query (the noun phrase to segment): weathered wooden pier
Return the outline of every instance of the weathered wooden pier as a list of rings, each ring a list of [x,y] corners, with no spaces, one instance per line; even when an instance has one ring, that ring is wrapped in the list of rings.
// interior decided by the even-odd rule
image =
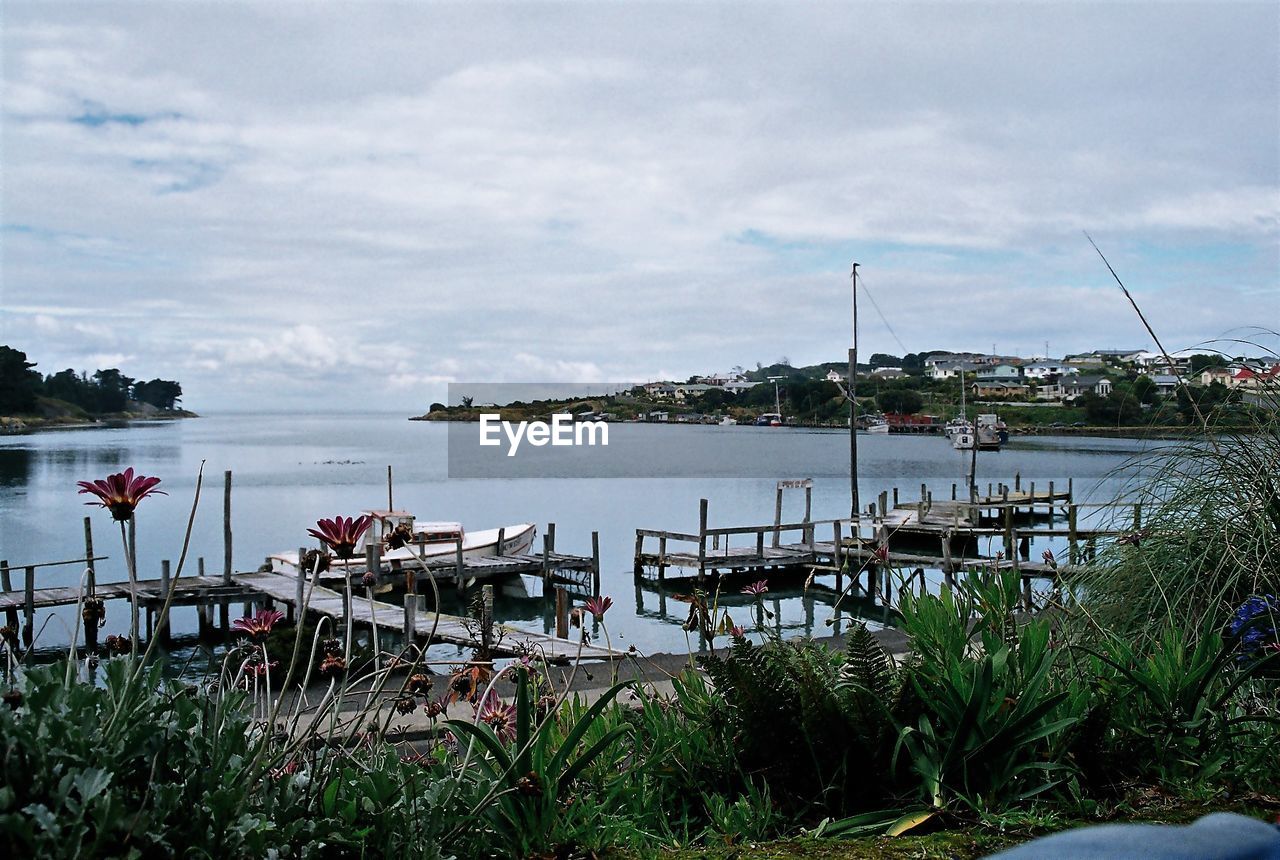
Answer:
[[[82,605],[84,646],[91,651],[98,647],[97,602],[137,598],[140,613],[145,612],[145,636],[167,642],[172,638],[165,607],[196,606],[199,636],[211,636],[220,626],[223,637],[229,633],[230,604],[242,602],[246,615],[253,605],[283,605],[292,619],[305,612],[339,622],[396,631],[407,642],[431,642],[478,648],[495,657],[537,652],[553,663],[577,659],[619,659],[623,653],[569,639],[572,598],[599,595],[600,586],[599,533],[592,533],[591,556],[573,555],[555,550],[555,523],[547,525],[541,553],[465,557],[460,539],[451,554],[427,557],[426,564],[409,567],[381,560],[378,546],[368,546],[364,562],[338,570],[314,588],[304,575],[271,571],[269,562],[253,572],[234,572],[228,554],[221,575],[206,576],[204,558],[197,559],[197,575],[176,577],[168,560],[161,562],[161,578],[137,581],[132,589],[128,582],[97,583],[96,564],[108,557],[94,555],[90,519],[85,517],[85,556],[62,561],[13,565],[0,560],[0,611],[29,651],[35,637],[36,610]],[[492,622],[493,582],[519,576],[534,576],[542,580],[546,600],[554,602],[556,636]],[[479,584],[481,610],[479,619],[434,612],[424,598],[432,582],[451,586],[460,595]],[[85,571],[78,585],[36,588],[38,571],[72,565],[82,566]],[[369,598],[393,589],[403,589],[401,606]],[[356,586],[351,601],[343,591],[329,587],[349,576]],[[22,571],[22,588],[13,588],[13,572]],[[362,585],[367,572],[376,574],[373,586]],[[231,543],[228,527],[225,545],[229,554]]]
[[[1080,527],[1080,511],[1117,507],[1114,503],[1086,504],[1076,503],[1070,479],[1059,493],[1053,481],[1040,491],[1016,478],[1013,485],[989,485],[986,495],[970,492],[968,500],[957,498],[957,485],[952,484],[951,499],[935,500],[925,484],[915,502],[902,502],[898,488],[881,493],[860,517],[811,520],[811,480],[778,482],[774,523],[713,528],[709,523],[707,499],[700,500],[698,532],[636,529],[634,576],[699,582],[726,576],[759,577],[797,568],[835,576],[837,593],[844,590],[844,576],[872,599],[890,587],[887,570],[912,569],[903,586],[917,581],[923,589],[926,569],[938,569],[948,584],[957,576],[980,570],[1013,570],[1022,575],[1025,606],[1032,608],[1032,580],[1056,580],[1060,573],[1095,553],[1097,539],[1125,535],[1129,530]],[[1061,562],[1030,561],[1030,540],[1047,537],[1067,537],[1069,557]],[[782,491],[795,488],[805,489],[805,515],[798,521],[782,522]],[[975,551],[981,538],[1000,541],[1004,549],[997,555],[984,555]],[[1141,505],[1133,505],[1133,532],[1141,529]],[[1057,516],[1066,517],[1066,528],[1053,528]],[[866,573],[865,587],[859,578]]]

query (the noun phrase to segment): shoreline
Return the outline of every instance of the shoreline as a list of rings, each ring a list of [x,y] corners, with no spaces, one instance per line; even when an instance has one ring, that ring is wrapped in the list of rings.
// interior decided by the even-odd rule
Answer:
[[[122,427],[135,423],[184,419],[202,417],[196,413],[185,410],[176,410],[172,412],[149,413],[139,412],[115,413],[110,415],[93,417],[87,416],[58,416],[52,417],[28,415],[22,416],[0,416],[0,435],[18,435],[37,431],[81,429],[106,429]]]

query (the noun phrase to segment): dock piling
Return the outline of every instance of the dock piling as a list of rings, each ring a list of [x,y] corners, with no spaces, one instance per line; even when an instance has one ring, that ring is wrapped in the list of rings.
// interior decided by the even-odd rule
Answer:
[[[29,647],[33,643],[34,631],[34,590],[35,566],[27,566],[24,570],[25,591],[24,604],[24,627],[22,633],[24,644]]]
[[[0,585],[6,593],[13,590],[10,573],[9,564],[7,560],[0,560]],[[19,629],[18,612],[16,608],[11,608],[6,610],[6,624],[16,631]]]
[[[601,588],[601,571],[600,556],[599,535],[599,531],[592,531],[592,562],[591,566],[592,580],[592,595],[599,597]]]
[[[700,584],[705,579],[706,561],[706,551],[708,519],[708,499],[700,499],[699,511],[698,580]],[[779,489],[779,504],[778,511],[780,512],[781,489]]]

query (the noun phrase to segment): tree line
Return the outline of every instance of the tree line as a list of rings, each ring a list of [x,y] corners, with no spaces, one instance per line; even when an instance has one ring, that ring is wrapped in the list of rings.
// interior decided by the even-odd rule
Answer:
[[[29,414],[37,411],[40,397],[62,400],[93,414],[105,414],[126,411],[131,401],[150,405],[162,410],[175,410],[182,396],[182,386],[174,380],[153,379],[146,382],[126,376],[117,368],[100,369],[91,374],[67,368],[55,374],[43,375],[35,369],[37,363],[29,360],[25,352],[0,344],[0,414],[9,415]]]

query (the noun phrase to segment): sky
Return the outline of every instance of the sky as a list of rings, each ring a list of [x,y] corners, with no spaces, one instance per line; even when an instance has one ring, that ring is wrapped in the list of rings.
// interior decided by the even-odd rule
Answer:
[[[842,360],[851,341],[849,266],[860,263],[859,353],[944,349],[1030,355],[1153,345],[1083,232],[1094,237],[1170,351],[1223,338],[1256,341],[1259,326],[1280,329],[1280,11],[1266,3],[416,3],[76,3],[5,1],[3,13],[3,127],[0,134],[0,342],[24,350],[43,372],[116,366],[131,377],[178,379],[194,411],[279,408],[423,411],[452,382],[598,382],[680,378],[788,357],[796,365]]]

